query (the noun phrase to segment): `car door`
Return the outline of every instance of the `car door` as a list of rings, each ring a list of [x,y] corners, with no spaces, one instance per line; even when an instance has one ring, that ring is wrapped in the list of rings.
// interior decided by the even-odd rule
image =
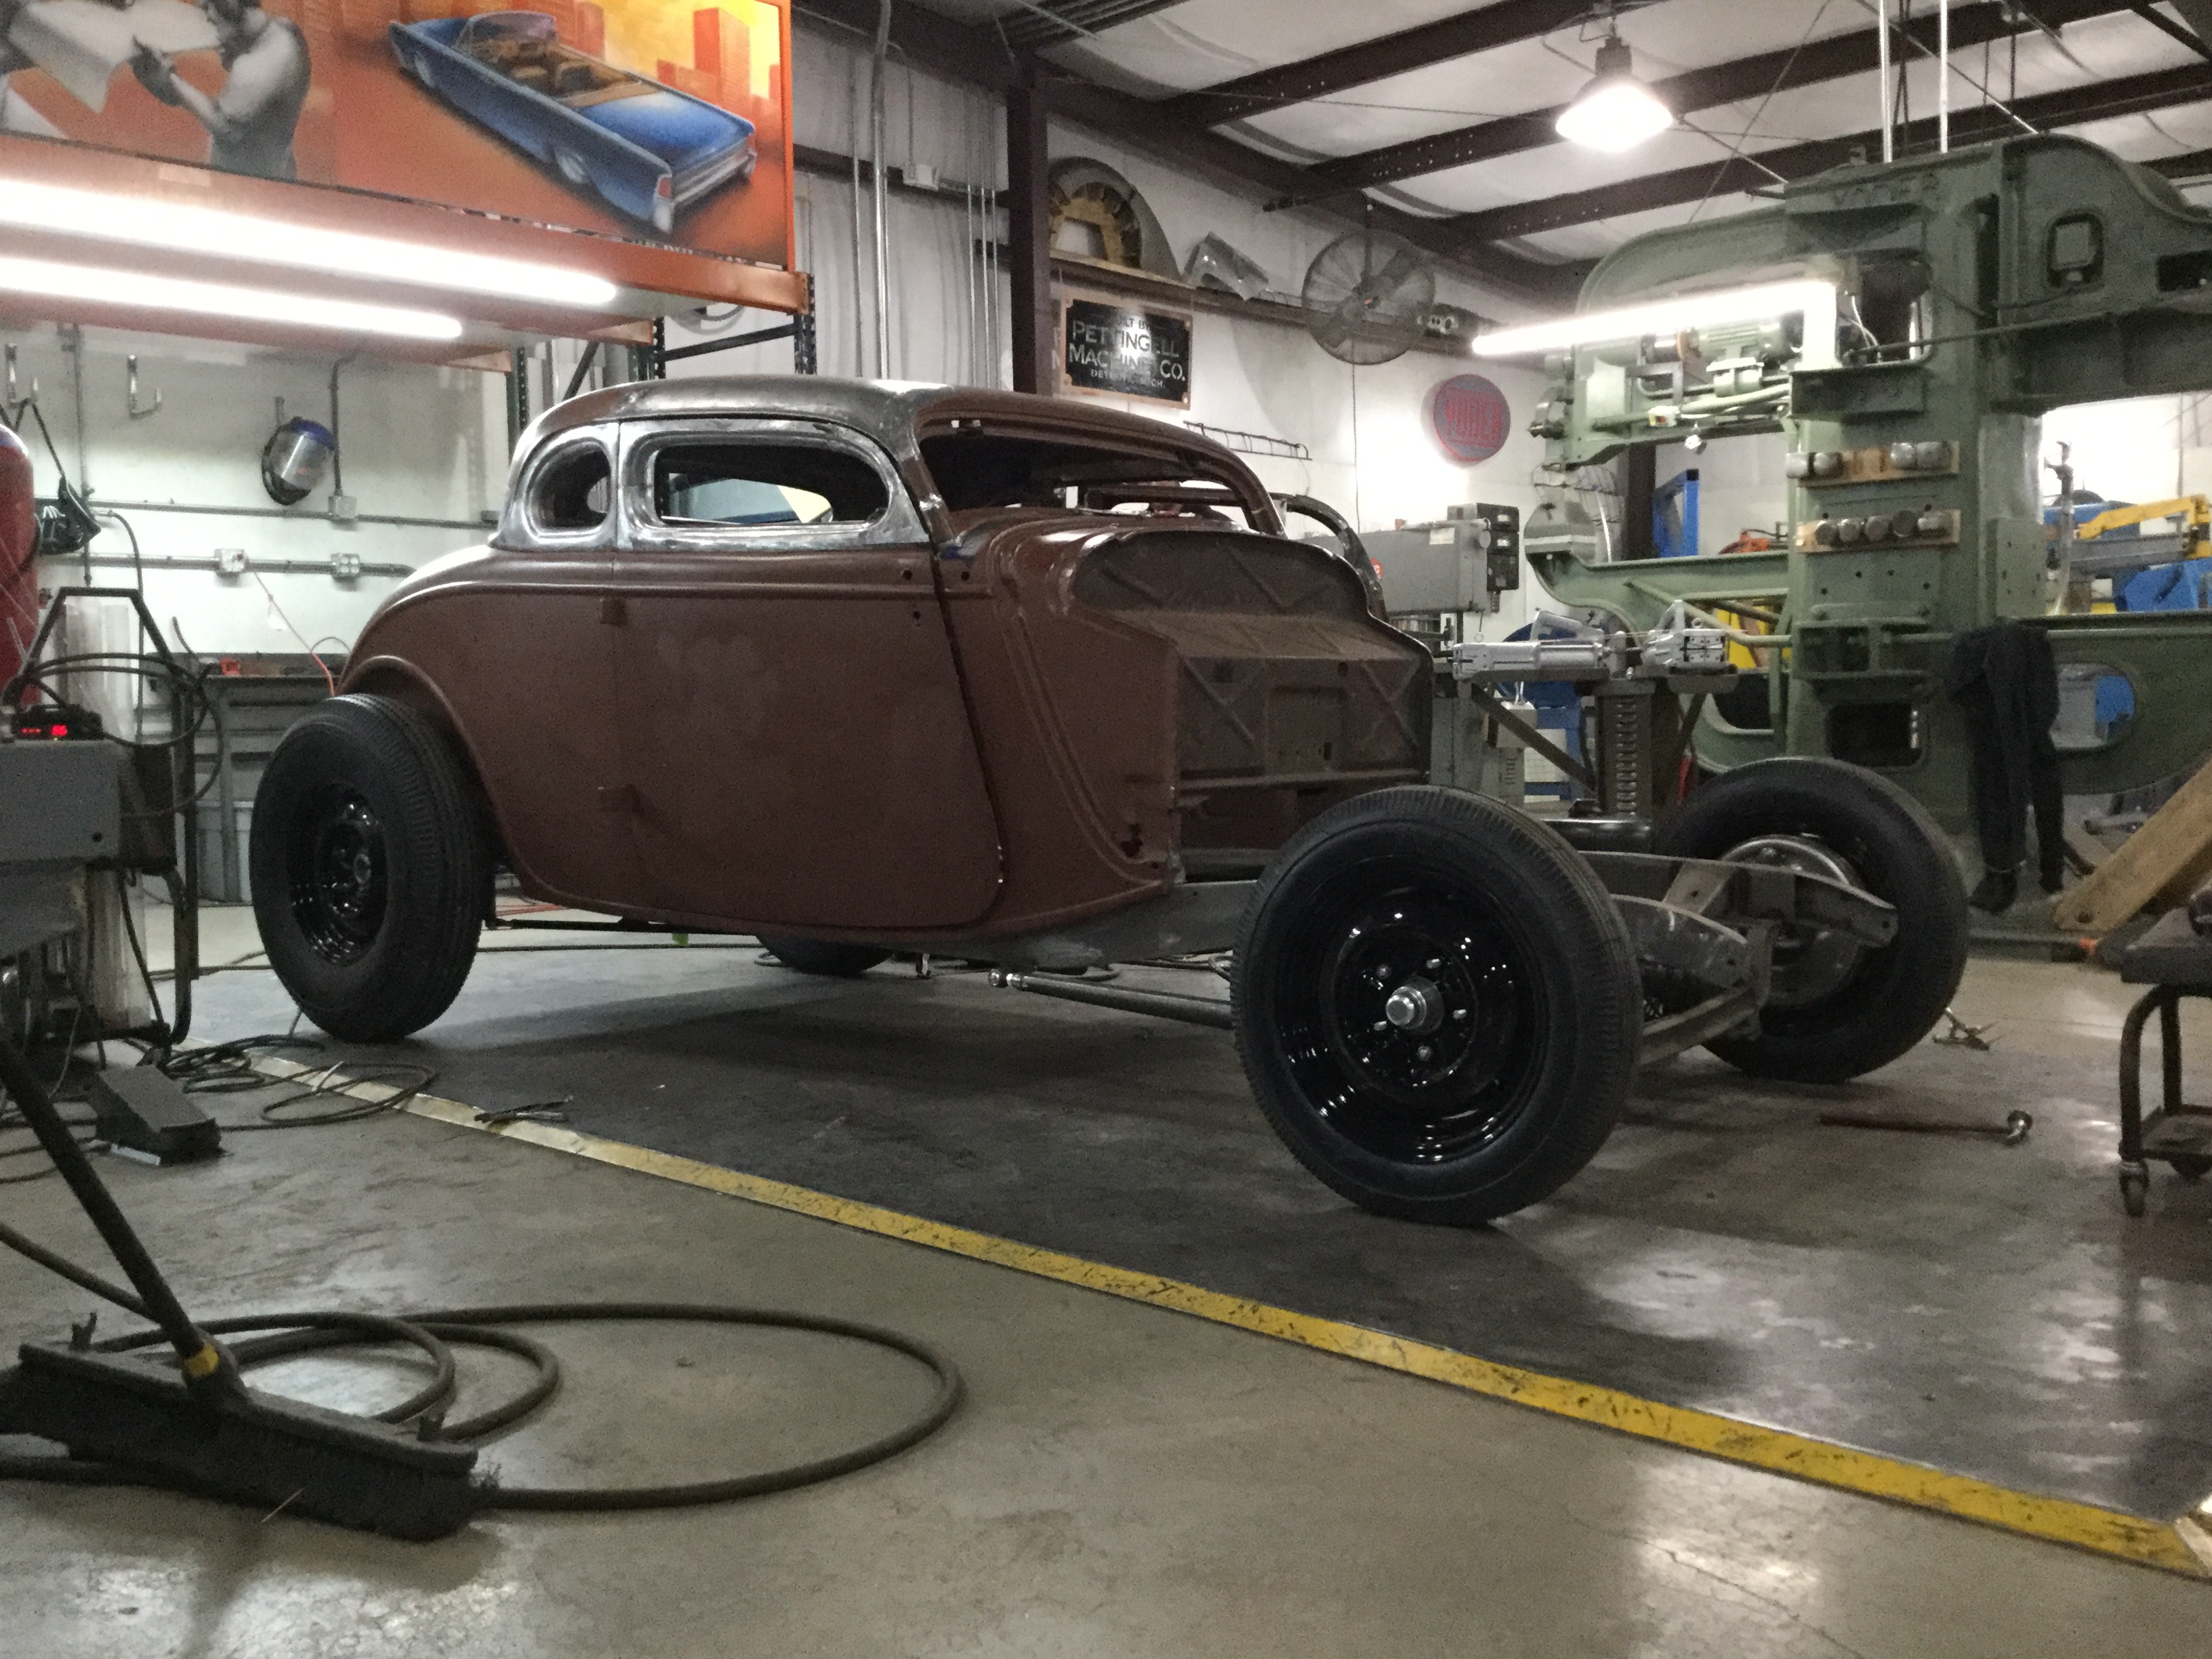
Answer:
[[[791,929],[905,930],[963,926],[983,916],[1000,889],[1000,838],[933,575],[931,538],[887,455],[864,434],[828,422],[704,418],[624,423],[621,461],[626,539],[619,647],[635,847],[660,915]]]
[[[632,834],[621,807],[629,796],[628,763],[617,728],[617,640],[608,625],[609,587],[617,573],[614,489],[617,428],[611,424],[581,427],[547,441],[521,473],[497,541],[415,599],[383,613],[365,644],[368,652],[431,666],[428,678],[465,742],[495,812],[507,857],[529,892],[541,897],[619,911],[644,904]]]

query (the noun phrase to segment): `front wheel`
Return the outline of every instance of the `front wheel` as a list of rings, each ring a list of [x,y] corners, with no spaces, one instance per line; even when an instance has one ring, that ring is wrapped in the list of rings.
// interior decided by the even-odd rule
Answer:
[[[264,947],[282,984],[315,1024],[346,1042],[382,1042],[406,1036],[437,1019],[457,997],[472,963],[490,895],[490,843],[466,768],[444,733],[413,709],[385,697],[353,694],[329,700],[289,729],[270,760],[255,799],[249,854],[253,904]]]
[[[1380,1214],[1451,1225],[1482,1222],[1543,1200],[1584,1166],[1618,1121],[1635,1069],[1642,1025],[1642,991],[1630,939],[1618,912],[1589,867],[1551,830],[1498,803],[1441,788],[1408,787],[1371,792],[1320,815],[1290,840],[1260,882],[1242,926],[1231,983],[1238,1053],[1261,1109],[1291,1152],[1321,1180],[1362,1207]]]
[[[1898,913],[1898,932],[1889,945],[1869,950],[1831,932],[1787,928],[1776,937],[1771,987],[1756,1036],[1723,1038],[1708,1045],[1719,1058],[1752,1075],[1799,1082],[1839,1083],[1875,1070],[1906,1053],[1931,1030],[1954,998],[1965,969],[1969,939],[1965,890],[1942,833],[1921,805],[1885,777],[1829,757],[1793,757],[1765,760],[1728,771],[1697,788],[1654,832],[1653,851],[1670,856],[1769,864],[1849,882],[1893,906]]]

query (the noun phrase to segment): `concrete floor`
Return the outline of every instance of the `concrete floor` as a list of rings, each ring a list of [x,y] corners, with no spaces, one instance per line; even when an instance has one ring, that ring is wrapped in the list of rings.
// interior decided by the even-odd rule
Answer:
[[[386,1654],[1540,1655],[2195,1655],[2212,1649],[2212,1587],[1636,1441],[1260,1337],[424,1120],[397,1116],[329,1130],[237,1137],[222,1164],[174,1172],[104,1165],[198,1310],[665,1297],[790,1305],[891,1323],[944,1346],[967,1370],[971,1398],[943,1435],[890,1463],[817,1490],[686,1515],[487,1518],[446,1544],[407,1547],[151,1493],[0,1487],[0,1652],[45,1656]],[[2111,1047],[2126,991],[2091,971],[1978,961],[1960,1011],[2002,1022],[1994,1057],[1931,1050],[1887,1073],[1888,1103],[2037,1109],[2036,1162],[1983,1144],[1808,1131],[1802,1103],[1719,1102],[1695,1071],[1646,1087],[1621,1140],[1564,1199],[1492,1233],[1374,1231],[1293,1170],[1267,1174],[1229,1090],[1191,1031],[1002,998],[967,980],[827,988],[754,966],[746,953],[663,950],[486,963],[452,1016],[411,1048],[448,1072],[440,1091],[489,1105],[576,1090],[580,1111],[654,1143],[701,1134],[712,1104],[737,1147],[776,1150],[833,1191],[926,1164],[949,1219],[1034,1190],[1024,1227],[1188,1244],[1163,1218],[1244,1182],[1259,1196],[1224,1222],[1252,1247],[1214,1265],[1335,1249],[1374,1300],[1475,1302],[1499,1253],[1553,1264],[1553,1313],[1579,1344],[1643,1334],[1651,1350],[1732,1292],[1725,1274],[1664,1297],[1663,1268],[1694,1234],[1743,1243],[1747,1212],[1684,1199],[1656,1224],[1619,1214],[1649,1179],[1689,1184],[1705,1158],[1784,1183],[1796,1164],[1834,1163],[1798,1237],[1752,1241],[1801,1261],[1784,1304],[1846,1266],[1881,1273],[1888,1215],[1927,1229],[1954,1212],[1986,1240],[1910,1233],[1893,1254],[2012,1262],[2021,1348],[2046,1342],[2045,1395],[2112,1402],[2201,1377],[2207,1190],[2161,1181],[2134,1232],[2107,1221]],[[514,1480],[653,1480],[778,1461],[872,1432],[921,1396],[901,1364],[810,1338],[559,1328],[574,1382],[550,1413],[489,1454]],[[52,1336],[85,1310],[82,1295],[9,1256],[0,1260],[0,1337]],[[1966,1387],[2003,1431],[2109,1472],[2142,1462],[2020,1410],[2001,1376]],[[281,1027],[289,1017],[264,974],[204,983],[203,1036]],[[57,1185],[5,1188],[9,1220],[84,1256],[97,1249]],[[392,1395],[390,1371],[322,1362],[264,1380],[342,1406]],[[1183,1163],[1108,1207],[1081,1170],[1168,1143]],[[1589,1289],[1575,1241],[1649,1228],[1623,1274]],[[2201,1382],[2133,1431],[2203,1436]],[[1846,1345],[1832,1348],[1830,1399],[1884,1370]],[[1706,1330],[1729,1376],[1788,1337],[1765,1343]],[[975,1143],[976,1121],[934,1121],[983,1096],[1000,1139]],[[1921,1158],[1920,1186],[1874,1182]],[[235,915],[210,918],[211,961]]]
[[[1133,1655],[1861,1656],[2191,1655],[2205,1651],[2212,1587],[1627,1439],[1285,1344],[465,1130],[398,1116],[325,1131],[240,1137],[221,1164],[174,1172],[112,1166],[115,1188],[204,1313],[312,1304],[395,1307],[509,1297],[682,1297],[800,1306],[892,1323],[945,1346],[967,1369],[971,1398],[943,1434],[890,1463],[815,1490],[704,1511],[629,1516],[489,1517],[439,1545],[402,1545],[155,1493],[0,1486],[1,1650],[27,1656],[325,1656]],[[870,1431],[920,1396],[911,1373],[811,1339],[566,1328],[551,1332],[574,1379],[550,1413],[492,1452],[511,1479],[650,1480],[764,1462]],[[56,1334],[85,1298],[11,1258],[0,1263],[8,1334]],[[54,1182],[9,1188],[9,1218],[75,1253],[95,1247]],[[347,1405],[398,1381],[300,1367],[288,1385]]]
[[[1221,1033],[993,990],[974,974],[921,982],[890,966],[853,983],[811,980],[757,963],[750,948],[547,949],[538,934],[500,936],[451,1013],[413,1041],[376,1053],[437,1067],[441,1093],[483,1107],[571,1096],[574,1127],[605,1137],[1661,1401],[1771,1425],[1997,1482],[2168,1521],[2212,1493],[2212,1425],[2203,1412],[2202,1331],[2212,1328],[2212,1182],[2188,1186],[2160,1170],[2143,1221],[2122,1214],[2113,1179],[2113,1042],[2129,990],[2097,969],[1978,959],[1959,1001],[1966,1018],[1996,1023],[1994,1053],[1924,1046],[1875,1077],[1840,1090],[1759,1085],[1700,1054],[1648,1074],[1624,1124],[1591,1166],[1552,1200],[1480,1231],[1416,1228],[1360,1213],[1304,1173],[1266,1127]],[[202,984],[202,1036],[283,1030],[295,1012],[270,975],[240,971]],[[2015,1105],[2039,1117],[2028,1145],[1822,1127],[1827,1109],[1998,1122]],[[1198,975],[1159,981],[1200,990]]]

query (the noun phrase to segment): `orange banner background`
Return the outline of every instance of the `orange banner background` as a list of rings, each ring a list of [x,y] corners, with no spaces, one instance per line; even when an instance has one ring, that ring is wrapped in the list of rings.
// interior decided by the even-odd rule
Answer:
[[[732,257],[786,269],[793,265],[787,9],[775,0],[265,0],[264,10],[297,26],[307,45],[313,76],[292,139],[298,182],[353,188]],[[404,71],[390,45],[390,25],[520,9],[550,15],[563,44],[752,121],[758,160],[750,182],[732,180],[682,214],[666,239],[562,178],[422,87]],[[13,94],[70,141],[171,161],[208,163],[209,135],[189,112],[156,100],[125,67],[111,78],[104,110],[93,112],[40,69],[19,69],[8,81]],[[178,77],[216,97],[227,75],[216,52],[195,52],[176,58]]]

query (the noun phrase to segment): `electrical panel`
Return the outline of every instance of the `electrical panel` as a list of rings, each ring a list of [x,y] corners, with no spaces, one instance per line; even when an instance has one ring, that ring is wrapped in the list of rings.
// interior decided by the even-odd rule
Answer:
[[[1394,616],[1431,615],[1496,610],[1496,594],[1520,586],[1521,525],[1518,507],[1480,503],[1450,507],[1443,520],[1364,534],[1365,548],[1379,572],[1387,611]]]
[[[42,741],[27,738],[0,742],[0,871],[9,866],[93,863],[114,858],[122,838],[122,752],[113,745],[96,741]]]

